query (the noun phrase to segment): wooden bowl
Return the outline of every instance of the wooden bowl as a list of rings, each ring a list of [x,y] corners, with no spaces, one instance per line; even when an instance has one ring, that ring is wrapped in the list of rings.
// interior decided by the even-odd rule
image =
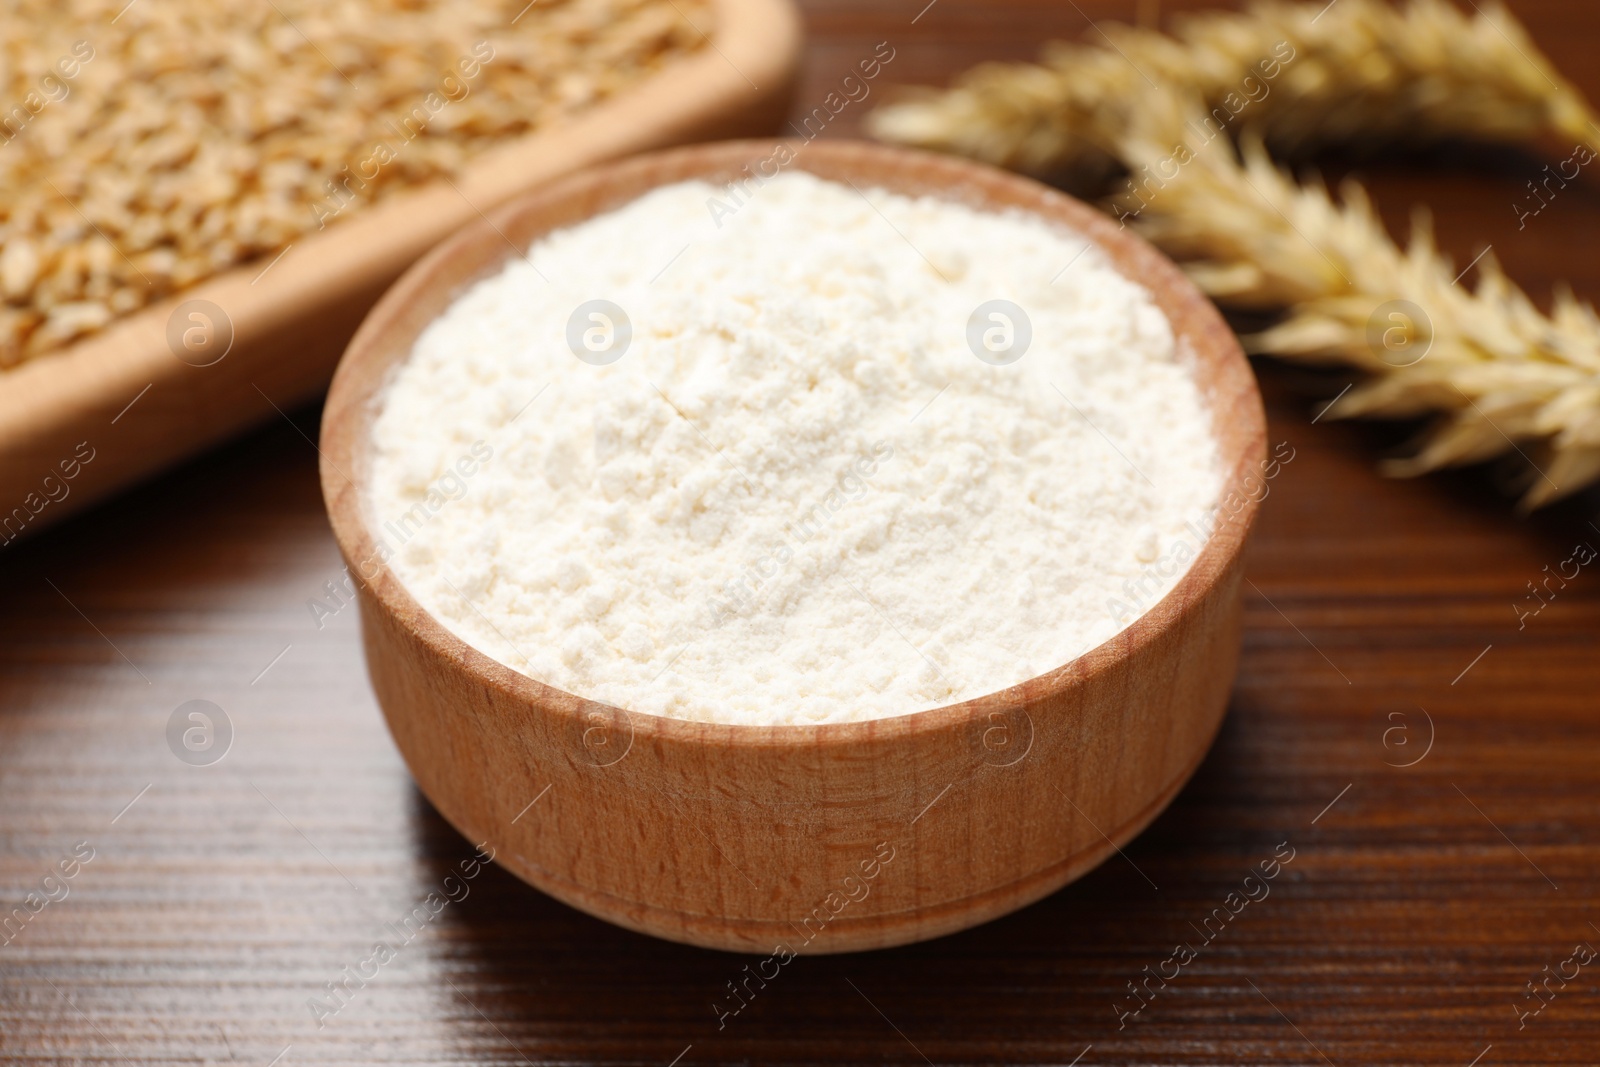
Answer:
[[[997,210],[1016,207],[1082,232],[1100,245],[1123,274],[1147,286],[1174,326],[1210,408],[1227,473],[1216,528],[1186,575],[1166,597],[1116,637],[1048,674],[978,699],[892,719],[816,726],[745,726],[673,720],[603,705],[542,684],[471,648],[427,613],[382,562],[361,500],[370,428],[386,373],[408,356],[418,333],[466,287],[501,268],[516,245],[620,205],[661,184],[698,177],[720,182],[774,154],[774,142],[746,141],[673,150],[598,167],[538,188],[457,234],[413,266],[376,306],[354,338],[335,376],[323,422],[321,480],[337,539],[357,584],[370,676],[397,744],[424,793],[456,828],[524,880],[576,908],[631,929],[695,945],[766,954],[830,953],[899,945],[967,928],[1033,902],[1091,869],[1152,821],[1198,767],[1224,715],[1239,650],[1242,550],[1255,515],[1265,454],[1263,411],[1251,369],[1219,314],[1168,259],[1100,213],[1038,183],[970,162],[858,142],[792,142],[793,166],[822,177]]]

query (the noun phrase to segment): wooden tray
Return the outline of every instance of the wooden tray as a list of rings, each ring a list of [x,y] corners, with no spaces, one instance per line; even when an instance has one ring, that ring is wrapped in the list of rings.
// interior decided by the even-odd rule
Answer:
[[[798,64],[801,40],[799,17],[790,0],[714,0],[717,20],[710,45],[673,63],[656,76],[564,125],[520,138],[478,157],[456,179],[430,182],[366,207],[348,221],[294,242],[278,259],[249,262],[121,320],[104,332],[0,374],[0,545],[36,531],[113,492],[324,392],[343,348],[370,306],[404,269],[439,240],[522,190],[581,167],[641,151],[699,140],[772,132],[784,116]],[[168,339],[170,321],[178,331],[206,326],[180,305],[205,300],[226,314],[212,343],[220,349],[231,323],[232,345],[215,363],[197,367],[176,357]]]

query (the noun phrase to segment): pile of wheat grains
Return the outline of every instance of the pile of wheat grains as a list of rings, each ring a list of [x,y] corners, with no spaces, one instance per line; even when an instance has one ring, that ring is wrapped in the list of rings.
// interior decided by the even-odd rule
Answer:
[[[270,0],[241,5],[178,0],[16,0],[0,21],[0,369],[59,347],[177,290],[335,223],[375,197],[454,170],[496,140],[543,128],[648,76],[676,56],[703,47],[713,24],[709,0],[337,0]]]

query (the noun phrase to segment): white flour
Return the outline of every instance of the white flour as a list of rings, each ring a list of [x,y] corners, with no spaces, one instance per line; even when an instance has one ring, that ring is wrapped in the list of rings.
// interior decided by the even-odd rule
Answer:
[[[1221,480],[1208,414],[1161,311],[1084,239],[1021,215],[984,214],[949,203],[854,189],[796,173],[776,177],[716,225],[706,203],[727,192],[694,182],[659,189],[617,211],[540,240],[530,256],[468,290],[424,333],[391,384],[375,427],[368,510],[401,581],[446,627],[497,660],[569,692],[642,712],[732,723],[816,723],[876,718],[928,709],[1011,686],[1060,666],[1122,628],[1112,615],[1134,587],[1152,604],[1187,568],[1158,579],[1148,564],[1215,504]],[[969,348],[968,320],[980,303],[1012,300],[1031,320],[1032,343],[1017,363],[991,366]],[[631,343],[609,366],[577,359],[566,338],[573,309],[596,298],[615,302],[631,320]],[[603,347],[605,320],[583,318],[573,336]]]

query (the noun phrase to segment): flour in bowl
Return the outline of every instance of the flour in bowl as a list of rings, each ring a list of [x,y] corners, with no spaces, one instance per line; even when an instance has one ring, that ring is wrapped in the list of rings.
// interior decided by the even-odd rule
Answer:
[[[469,288],[425,331],[386,389],[374,424],[367,509],[382,554],[417,601],[462,639],[512,668],[580,696],[641,712],[733,724],[806,724],[868,719],[925,710],[1003,689],[1061,666],[1131,622],[1128,603],[1152,604],[1181,578],[1187,566],[1151,566],[1215,505],[1222,479],[1209,414],[1163,312],[1084,238],[1022,214],[997,214],[787,173],[740,197],[699,181],[661,187],[615,211],[539,239],[528,256]]]

